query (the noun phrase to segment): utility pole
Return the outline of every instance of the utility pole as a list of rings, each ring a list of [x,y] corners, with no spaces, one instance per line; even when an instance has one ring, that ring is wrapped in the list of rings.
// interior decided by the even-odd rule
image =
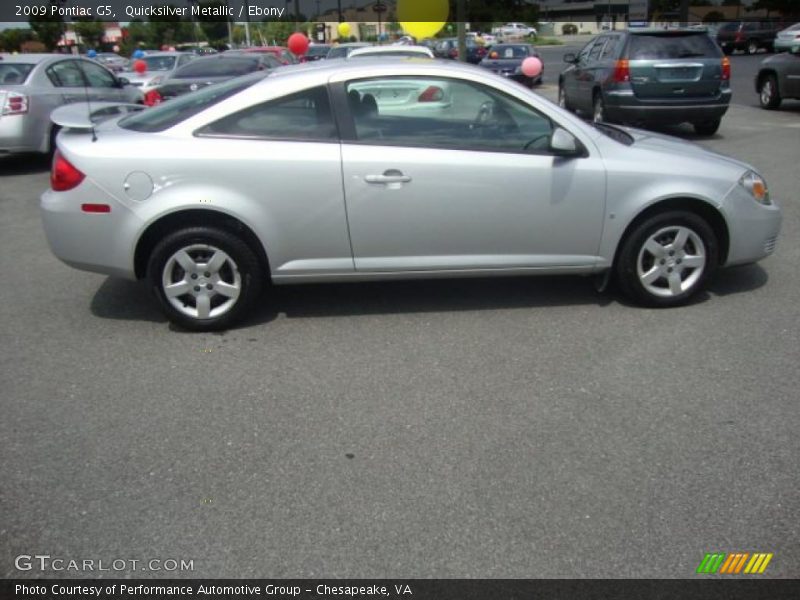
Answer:
[[[337,0],[338,20],[339,23],[343,22],[343,16],[342,9],[341,0]]]
[[[466,29],[466,0],[457,0],[457,25],[458,47],[458,60],[461,62],[467,62]]]
[[[249,4],[249,0],[244,0],[245,19],[245,42],[247,47],[251,47],[250,25]]]

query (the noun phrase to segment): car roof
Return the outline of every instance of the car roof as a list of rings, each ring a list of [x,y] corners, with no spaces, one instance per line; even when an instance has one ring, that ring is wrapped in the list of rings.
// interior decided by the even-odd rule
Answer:
[[[413,45],[389,45],[387,46],[369,46],[358,48],[351,53],[350,56],[355,56],[374,53],[376,55],[384,53],[399,52],[408,52],[417,54],[421,56],[430,56],[431,50],[425,46]]]

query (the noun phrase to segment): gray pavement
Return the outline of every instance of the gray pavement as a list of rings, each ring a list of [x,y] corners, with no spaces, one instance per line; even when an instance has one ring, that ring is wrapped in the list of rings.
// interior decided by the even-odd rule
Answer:
[[[14,569],[15,556],[39,554],[78,560],[193,559],[194,571],[123,571],[117,575],[229,577],[692,577],[705,552],[761,551],[775,553],[766,576],[800,577],[800,498],[798,494],[800,354],[799,203],[800,120],[796,109],[767,113],[738,98],[717,135],[700,144],[752,162],[762,170],[786,216],[777,254],[759,265],[719,272],[708,294],[690,307],[663,311],[636,308],[578,278],[535,278],[311,286],[275,289],[273,300],[242,327],[222,335],[182,333],[169,328],[143,286],[68,269],[49,254],[38,219],[38,195],[48,184],[47,162],[18,158],[0,166],[0,577],[78,575],[82,573]],[[696,140],[687,127],[672,132]],[[561,67],[547,62],[548,75]]]

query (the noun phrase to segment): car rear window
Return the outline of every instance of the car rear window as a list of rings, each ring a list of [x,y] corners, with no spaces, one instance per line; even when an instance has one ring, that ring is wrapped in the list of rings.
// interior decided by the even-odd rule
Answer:
[[[175,67],[176,56],[147,56],[142,59],[146,63],[148,71],[168,71]]]
[[[260,65],[260,61],[258,57],[248,57],[243,56],[239,57],[213,58],[202,60],[197,60],[179,69],[173,76],[174,79],[190,79],[201,78],[234,77],[250,73],[258,69]]]
[[[0,64],[0,85],[19,85],[24,84],[34,67],[34,64],[21,63],[8,63],[4,62]]]
[[[248,77],[238,78],[218,84],[209,86],[197,91],[163,103],[155,107],[139,112],[120,120],[118,124],[121,128],[141,132],[155,132],[164,131],[249,87],[262,79],[266,75],[259,73]]]
[[[644,34],[632,35],[628,55],[630,60],[665,59],[698,58],[718,58],[721,54],[720,49],[704,31],[699,33],[659,34],[648,35]]]
[[[491,48],[491,57],[494,58],[496,53],[498,58],[505,59],[523,58],[529,56],[529,49],[527,46],[519,45],[496,45]]]

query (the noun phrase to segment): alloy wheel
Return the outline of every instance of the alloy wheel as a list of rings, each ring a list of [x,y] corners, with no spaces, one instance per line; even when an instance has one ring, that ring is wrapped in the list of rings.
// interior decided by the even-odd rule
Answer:
[[[682,226],[663,227],[647,238],[640,251],[636,263],[639,280],[647,292],[657,297],[668,298],[679,296],[692,288],[701,278],[707,263],[706,249],[700,236],[690,228]]]
[[[162,274],[162,289],[167,300],[177,311],[194,319],[208,319],[220,317],[230,311],[236,304],[242,289],[242,278],[237,265],[227,253],[217,247],[206,244],[193,244],[177,250],[166,262]]]

